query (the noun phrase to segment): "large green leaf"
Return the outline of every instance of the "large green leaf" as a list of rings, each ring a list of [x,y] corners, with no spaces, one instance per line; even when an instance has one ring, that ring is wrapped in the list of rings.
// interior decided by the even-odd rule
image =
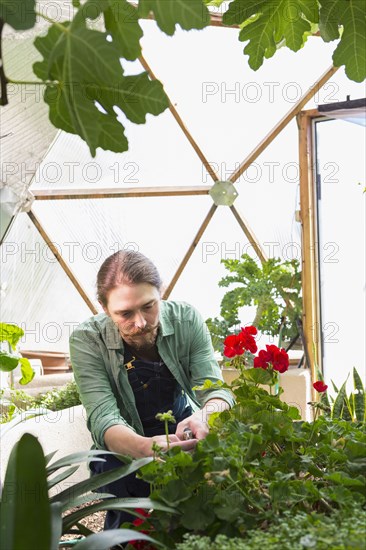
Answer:
[[[112,470],[95,475],[72,486],[57,494],[51,498],[51,502],[60,502],[63,507],[63,511],[74,505],[75,499],[81,495],[95,490],[105,485],[130,474],[136,471],[153,460],[151,457],[135,459],[134,461],[129,464]]]
[[[264,58],[273,57],[278,47],[284,44],[292,50],[297,51],[302,47],[307,38],[306,33],[311,32],[311,23],[318,23],[318,5],[317,0],[279,0],[272,2],[265,0],[248,1],[244,0],[235,0],[230,5],[228,10],[224,15],[223,19],[225,24],[238,24],[243,26],[238,38],[243,42],[249,41],[244,50],[249,56],[249,64],[254,71],[262,65]]]
[[[356,420],[360,422],[365,422],[366,406],[366,396],[364,386],[360,376],[354,367],[353,372],[354,386],[355,390],[353,394],[353,404]]]
[[[50,480],[48,480],[48,489],[50,489],[61,482],[69,477],[79,469],[79,466],[74,466],[65,470]]]
[[[20,339],[24,334],[24,330],[17,326],[18,325],[4,323],[0,323],[0,342],[7,341],[14,351],[17,344]]]
[[[105,461],[102,455],[106,454],[115,455],[115,453],[110,452],[103,450],[90,450],[86,451],[82,451],[68,455],[56,461],[47,467],[47,475],[49,475],[58,469],[76,464],[80,464],[81,463],[88,460],[101,461]],[[51,460],[55,453],[53,453],[49,460]],[[47,455],[47,457],[51,455]]]
[[[112,35],[114,44],[118,46],[120,53],[125,59],[132,60],[136,59],[141,53],[141,47],[139,42],[143,34],[143,32],[139,24],[138,19],[137,9],[126,0],[119,0],[117,3],[116,0],[89,0],[81,9],[83,15],[95,18],[102,12],[104,13],[105,29]]]
[[[49,550],[51,546],[51,511],[48,496],[45,463],[45,459],[41,445],[35,437],[29,434],[24,434],[19,441],[13,448],[10,455],[4,482],[2,497],[0,527],[0,547],[5,550],[12,550],[35,549]]]
[[[32,381],[35,375],[35,373],[32,368],[30,362],[27,358],[21,357],[19,360],[19,362],[21,369],[22,376],[19,382],[21,385],[25,385]]]
[[[117,119],[116,107],[120,108],[131,121],[137,123],[145,123],[147,113],[158,115],[168,107],[168,100],[159,81],[149,79],[147,73],[124,77],[120,61],[121,50],[118,38],[109,40],[110,33],[104,33],[87,28],[81,14],[70,24],[52,25],[46,36],[37,38],[34,44],[44,58],[43,62],[34,63],[34,73],[47,83],[44,97],[50,108],[50,119],[55,126],[68,132],[80,135],[88,144],[92,155],[95,156],[96,148],[100,147],[117,152],[122,152],[128,149],[128,143],[124,133],[124,127]]]
[[[186,30],[195,29],[201,29],[209,25],[210,17],[209,11],[202,0],[139,0],[138,13],[140,17],[147,17],[151,11],[153,12],[158,25],[160,29],[169,35],[174,35],[176,24],[180,25],[182,29]]]
[[[157,546],[163,546],[162,544],[145,534],[128,529],[111,529],[111,530],[91,535],[86,538],[73,547],[77,550],[109,550],[113,546],[133,540],[143,540],[151,542]]]
[[[177,510],[157,501],[154,501],[149,498],[114,498],[109,501],[105,501],[93,504],[89,506],[76,511],[68,515],[63,518],[63,532],[66,533],[72,526],[85,517],[93,513],[103,510],[127,510],[144,509],[148,510],[152,508],[156,510],[163,511],[172,514],[178,514]]]
[[[13,356],[6,352],[1,352],[0,350],[0,370],[4,372],[10,372],[16,368],[18,364],[19,360],[19,358]]]
[[[51,549],[57,549],[62,533],[62,507],[60,503],[50,503],[51,511],[51,520],[52,534]]]
[[[335,66],[339,67],[345,64],[345,72],[350,79],[361,83],[366,77],[366,16],[365,3],[361,0],[319,0],[321,5],[319,26],[322,38],[326,41],[333,40],[339,38],[340,32],[339,26],[343,25],[343,30],[340,41],[333,55],[333,61]]]
[[[348,378],[347,376],[347,379],[343,384],[340,389],[337,395],[332,408],[332,418],[334,419],[338,419],[343,417],[343,410],[346,405],[345,406],[346,389],[346,385]]]
[[[338,67],[344,65],[346,74],[350,79],[361,83],[366,77],[366,20],[365,5],[358,0],[350,0],[346,2],[345,10],[342,15],[341,22],[343,26],[343,32],[340,42],[333,55],[333,59],[334,65]]]
[[[0,18],[11,26],[16,30],[23,30],[32,28],[35,24],[36,20],[35,5],[35,0],[0,0]]]

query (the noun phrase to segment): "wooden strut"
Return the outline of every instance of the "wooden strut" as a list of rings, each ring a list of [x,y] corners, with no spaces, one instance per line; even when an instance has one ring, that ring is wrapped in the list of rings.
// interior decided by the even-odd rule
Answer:
[[[241,215],[236,208],[235,208],[233,204],[230,208],[235,218],[238,222],[243,231],[248,239],[248,240],[253,247],[260,260],[262,264],[269,259],[268,258],[262,248],[254,233],[251,229],[246,221]]]
[[[208,195],[211,188],[210,186],[194,186],[190,187],[182,186],[170,187],[121,188],[81,189],[83,188],[71,189],[45,189],[31,190],[36,200],[58,200],[81,199],[121,198],[151,197],[172,196],[204,195]]]
[[[188,262],[205,230],[208,224],[212,218],[217,208],[217,207],[214,203],[208,212],[191,244],[170,283],[163,293],[163,299],[167,299],[170,295],[184,268]],[[185,125],[185,124],[172,103],[168,97],[170,111],[190,143],[213,180],[215,182],[220,179],[206,158],[202,151]],[[142,65],[152,79],[156,79],[156,78],[145,58],[141,55],[139,59]]]
[[[206,158],[202,151],[185,125],[182,119],[178,113],[175,107],[172,103],[168,97],[170,111],[185,135],[208,172],[215,183],[220,179]],[[139,59],[144,69],[148,72],[150,76],[153,80],[157,80],[156,76],[155,76],[145,58],[141,55]]]
[[[204,232],[208,224],[212,218],[215,212],[218,207],[214,203],[210,209],[193,240],[188,250],[178,268],[171,281],[169,285],[165,290],[163,295],[163,299],[168,299],[175,285],[183,270],[191,256]]]
[[[234,183],[256,159],[270,144],[275,138],[289,123],[301,110],[306,104],[319,90],[337,71],[338,67],[332,66],[327,70],[290,110],[276,125],[269,134],[267,134],[264,138],[245,159],[238,168],[237,170],[233,172],[229,179],[230,181]]]
[[[307,354],[306,358],[311,371],[312,382],[317,379],[316,364],[321,368],[321,346],[319,324],[318,293],[318,252],[316,234],[316,199],[314,185],[312,123],[312,117],[307,115],[306,111],[299,114],[298,118],[299,130],[300,189],[300,207],[302,230],[302,273],[303,307],[302,323]],[[317,400],[317,394],[313,389],[313,400]]]
[[[98,314],[97,310],[85,291],[69,267],[43,227],[41,223],[37,217],[32,210],[27,213],[40,234],[45,241],[48,246],[64,271],[78,292],[92,312],[94,314]]]

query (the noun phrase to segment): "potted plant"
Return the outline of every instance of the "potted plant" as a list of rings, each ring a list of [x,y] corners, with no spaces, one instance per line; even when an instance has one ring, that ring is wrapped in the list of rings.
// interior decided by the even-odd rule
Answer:
[[[239,309],[245,306],[256,306],[255,316],[251,324],[264,334],[279,338],[279,345],[285,345],[287,350],[294,346],[300,335],[299,328],[301,324],[302,307],[301,288],[301,272],[299,268],[299,261],[295,259],[283,261],[279,258],[271,258],[259,265],[256,261],[247,254],[243,254],[240,260],[234,259],[225,259],[221,261],[230,273],[219,281],[219,287],[231,287],[224,296],[221,302],[220,318],[209,318],[206,322],[211,333],[215,350],[222,352],[224,339],[229,334],[233,334],[241,324],[239,316]]]

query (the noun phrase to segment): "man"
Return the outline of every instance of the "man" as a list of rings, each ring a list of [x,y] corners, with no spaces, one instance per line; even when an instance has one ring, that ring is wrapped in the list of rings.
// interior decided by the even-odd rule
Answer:
[[[226,390],[193,390],[193,386],[201,386],[207,378],[215,382],[222,379],[221,372],[214,357],[210,336],[202,318],[194,308],[186,303],[161,300],[162,282],[154,263],[137,251],[119,251],[106,259],[98,272],[97,281],[98,300],[105,311],[81,324],[70,337],[70,352],[75,378],[87,416],[87,422],[96,448],[129,455],[134,458],[151,456],[154,441],[165,450],[167,445],[163,423],[156,418],[157,413],[172,411],[176,421],[169,424],[169,445],[190,450],[209,433],[207,421],[211,413],[228,409],[233,403],[232,394]],[[102,489],[121,497],[148,496],[148,486],[132,474]],[[127,513],[108,512],[105,528],[114,528],[130,517]],[[117,458],[106,455],[106,462],[91,463],[94,472],[105,471],[118,465]],[[184,429],[189,429],[194,437],[188,441],[184,439]]]

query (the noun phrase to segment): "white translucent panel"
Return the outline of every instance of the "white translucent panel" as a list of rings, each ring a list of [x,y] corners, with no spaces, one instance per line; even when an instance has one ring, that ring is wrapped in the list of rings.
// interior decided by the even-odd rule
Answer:
[[[238,41],[238,29],[219,27],[208,27],[201,31],[186,32],[178,30],[173,37],[168,37],[158,30],[154,22],[144,22],[144,54],[154,73],[163,83],[170,98],[210,162],[218,164],[222,162],[233,164],[240,162],[313,85],[316,80],[332,65],[331,57],[336,43],[326,44],[316,37],[311,37],[303,49],[295,53],[286,48],[280,49],[273,58],[266,60],[258,71],[253,71],[248,64],[248,57],[243,55],[244,44]],[[365,94],[363,85],[350,82],[339,70],[305,108],[312,108],[319,103],[327,103],[344,100],[347,93],[361,97]]]
[[[295,219],[296,212],[299,208],[299,175],[297,127],[295,122],[287,127],[270,145],[263,153],[240,177],[235,184],[239,195],[234,205],[239,209],[257,238],[265,254],[269,257],[280,257],[284,260],[301,259],[301,225]]]
[[[228,273],[221,262],[222,259],[239,259],[243,252],[253,253],[253,251],[229,207],[218,207],[175,286],[170,296],[171,300],[184,300],[194,305],[205,318],[219,316],[221,300],[227,289],[218,287],[218,281]]]
[[[202,167],[201,162],[169,110],[156,117],[148,115],[146,124],[137,125],[124,120],[130,149],[126,152],[118,154],[98,148],[96,157],[92,159],[87,144],[77,136],[63,132],[59,133],[55,141],[40,165],[33,181],[31,189],[68,188],[92,188],[113,187],[118,188],[201,185]]]
[[[321,325],[323,338],[324,372],[327,383],[332,379],[338,387],[345,379],[354,366],[365,380],[365,336],[366,332],[365,313],[365,283],[366,247],[365,204],[365,158],[366,140],[365,129],[357,125],[344,121],[326,121],[317,124],[318,158],[320,168],[320,193],[318,202],[319,220],[319,254],[321,306]]]
[[[61,253],[89,294],[95,293],[95,282],[98,269],[105,258],[118,250],[125,249],[138,250],[153,260],[158,267],[165,284],[169,283],[190,245],[212,203],[210,196],[196,196],[192,197],[166,197],[86,200],[51,201],[39,201],[35,203],[34,209],[41,222]]]
[[[23,213],[18,215],[5,241],[0,249],[1,263],[1,322],[15,323],[22,327],[25,333],[19,344],[20,349],[35,349],[68,352],[68,341],[70,333],[77,324],[90,316],[91,312],[50,251],[44,241],[27,215]]]

